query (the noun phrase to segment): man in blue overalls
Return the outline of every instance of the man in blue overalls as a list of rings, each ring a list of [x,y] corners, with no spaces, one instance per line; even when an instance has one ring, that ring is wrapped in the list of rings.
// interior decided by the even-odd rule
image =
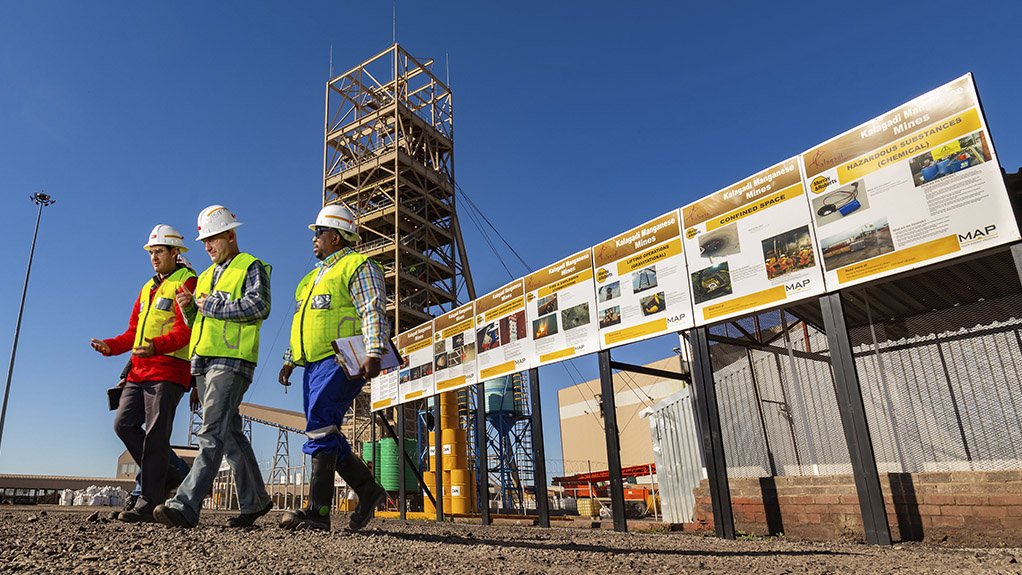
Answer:
[[[359,504],[349,517],[349,530],[356,531],[364,527],[371,518],[375,507],[385,498],[387,492],[375,480],[363,461],[353,453],[349,442],[340,429],[345,414],[368,380],[380,373],[380,360],[387,345],[386,290],[382,269],[377,264],[350,248],[360,240],[353,215],[345,206],[331,205],[323,208],[310,228],[314,231],[313,252],[319,262],[301,281],[297,287],[289,348],[278,380],[285,387],[296,364],[304,367],[303,381],[304,407],[308,440],[303,447],[303,452],[312,456],[309,500],[305,508],[285,512],[279,525],[286,529],[308,528],[329,531],[335,470],[358,495]],[[362,376],[350,379],[336,360],[331,344],[335,339],[362,334],[367,357],[361,366]]]

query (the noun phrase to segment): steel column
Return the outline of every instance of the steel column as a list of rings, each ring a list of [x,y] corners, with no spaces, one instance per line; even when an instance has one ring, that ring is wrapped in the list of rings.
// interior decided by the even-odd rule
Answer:
[[[710,357],[708,333],[705,327],[693,328],[688,336],[692,350],[691,368],[695,399],[695,407],[700,426],[705,464],[707,473],[714,520],[714,526],[717,536],[726,539],[736,539],[725,455],[713,373]]]
[[[539,525],[543,527],[550,527],[549,506],[547,484],[547,475],[545,463],[545,453],[540,393],[539,368],[531,368],[528,373],[530,392],[531,410],[530,417],[534,463],[534,483]]]
[[[1022,279],[1022,243],[1017,243],[1012,245],[1010,249],[1011,253],[1016,269],[1016,271],[1021,281]]]
[[[621,465],[620,442],[616,409],[615,393],[611,363],[610,350],[598,351],[599,370],[600,374],[604,425],[605,432],[613,523],[615,531],[627,532],[627,524],[625,512],[624,491]]]
[[[476,443],[477,499],[480,504],[481,525],[490,525],[491,521],[489,505],[489,493],[488,464],[485,398],[485,385],[483,381],[475,385],[476,399],[476,415],[475,419],[476,433]]]
[[[840,292],[821,296],[820,301],[824,324],[829,344],[839,411],[850,456],[867,542],[872,544],[891,545],[891,536],[882,491],[858,376],[856,369]]]
[[[401,520],[406,520],[407,507],[405,478],[406,474],[405,423],[405,405],[402,403],[397,406],[396,411],[396,416],[397,420],[396,424],[397,436],[396,440],[398,452],[398,480],[399,484],[398,495],[398,505],[399,515]]]
[[[434,417],[434,454],[431,460],[431,468],[435,473],[435,499],[436,521],[443,521],[444,517],[443,496],[445,492],[443,479],[442,454],[441,407],[441,399],[439,394],[433,397],[434,401],[433,413]]]

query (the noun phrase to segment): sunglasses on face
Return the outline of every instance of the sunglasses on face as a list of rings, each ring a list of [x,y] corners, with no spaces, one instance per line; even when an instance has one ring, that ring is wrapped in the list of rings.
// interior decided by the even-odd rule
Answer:
[[[337,232],[332,228],[324,227],[320,226],[316,226],[314,230],[314,234],[316,238],[321,237],[324,233],[329,232]]]

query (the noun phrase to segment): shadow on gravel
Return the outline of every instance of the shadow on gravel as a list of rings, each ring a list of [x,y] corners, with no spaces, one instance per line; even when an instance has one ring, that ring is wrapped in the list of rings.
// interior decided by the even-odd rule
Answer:
[[[373,529],[361,533],[385,536],[412,541],[461,545],[490,545],[500,547],[515,547],[527,549],[578,551],[593,553],[668,555],[675,556],[751,557],[768,556],[850,556],[855,554],[851,553],[823,550],[816,551],[800,550],[785,551],[777,550],[753,551],[720,551],[634,548],[572,543],[546,543],[534,540],[524,541],[517,541],[502,539],[491,539],[471,536],[422,534],[395,532]]]

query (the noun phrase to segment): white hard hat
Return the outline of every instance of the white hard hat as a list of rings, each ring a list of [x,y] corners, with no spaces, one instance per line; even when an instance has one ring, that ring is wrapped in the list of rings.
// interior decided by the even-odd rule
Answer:
[[[158,224],[152,230],[149,236],[148,242],[143,246],[146,251],[155,246],[167,246],[177,248],[182,252],[186,252],[188,248],[184,246],[183,237],[175,228],[165,224]]]
[[[338,204],[324,206],[320,211],[318,215],[315,223],[308,226],[310,230],[315,230],[316,227],[324,227],[333,228],[339,230],[342,236],[349,241],[354,243],[360,241],[360,237],[357,231],[357,227],[353,213],[345,206]]]
[[[211,205],[200,212],[198,216],[197,223],[198,231],[199,235],[196,239],[197,242],[242,225],[228,209],[221,205]]]

